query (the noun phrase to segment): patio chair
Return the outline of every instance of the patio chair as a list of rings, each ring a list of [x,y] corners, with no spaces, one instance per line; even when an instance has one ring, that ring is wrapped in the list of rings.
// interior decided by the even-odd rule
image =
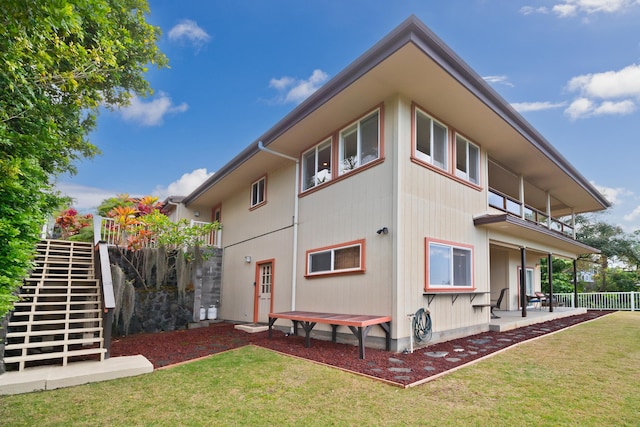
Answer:
[[[500,318],[500,317],[494,314],[494,309],[501,309],[501,303],[503,299],[506,292],[510,288],[505,288],[501,289],[500,294],[497,300],[496,300],[495,304],[492,304],[490,308],[491,312],[491,317],[494,318]]]
[[[533,304],[533,307],[540,310],[541,308],[542,300],[539,296],[535,295],[526,295],[527,301],[527,305],[532,304]]]
[[[546,305],[547,300],[547,296],[544,293],[540,292],[535,292],[535,297],[537,297],[540,301],[539,305],[541,310],[542,306]]]

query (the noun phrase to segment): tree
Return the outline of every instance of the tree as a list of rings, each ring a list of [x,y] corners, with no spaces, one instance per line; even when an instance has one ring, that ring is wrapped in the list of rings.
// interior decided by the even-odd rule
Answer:
[[[553,292],[556,293],[571,293],[574,291],[573,278],[573,265],[572,261],[560,258],[552,258],[552,270]],[[541,258],[541,283],[542,291],[549,294],[548,270],[547,266],[548,262],[548,258]]]
[[[98,154],[98,149],[88,141],[88,134],[95,126],[99,106],[111,108],[127,104],[133,94],[144,96],[152,92],[144,76],[148,63],[162,68],[167,65],[167,58],[155,46],[161,31],[146,22],[144,15],[150,11],[146,0],[1,0],[0,5],[0,317],[11,309],[14,294],[31,265],[36,241],[45,219],[61,205],[61,199],[53,188],[54,178],[63,173],[75,173],[75,161]]]
[[[640,255],[638,238],[639,236],[638,232],[631,234],[625,233],[621,227],[590,217],[580,215],[576,217],[577,230],[576,235],[577,240],[588,245],[598,249],[602,252],[594,256],[587,257],[599,264],[600,270],[598,276],[599,285],[598,290],[602,292],[613,289],[617,289],[617,285],[608,283],[610,267],[610,261],[614,260],[624,264],[628,267],[637,268],[640,264]],[[619,275],[611,276],[612,279],[621,280],[623,276]]]

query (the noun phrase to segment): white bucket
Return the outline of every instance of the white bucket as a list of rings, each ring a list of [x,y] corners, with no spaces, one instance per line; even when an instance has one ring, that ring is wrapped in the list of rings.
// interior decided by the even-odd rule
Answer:
[[[207,319],[212,320],[213,320],[217,318],[217,307],[216,307],[212,305],[208,308],[207,313]]]
[[[205,320],[206,318],[206,309],[203,307],[201,307],[200,310],[200,320]]]

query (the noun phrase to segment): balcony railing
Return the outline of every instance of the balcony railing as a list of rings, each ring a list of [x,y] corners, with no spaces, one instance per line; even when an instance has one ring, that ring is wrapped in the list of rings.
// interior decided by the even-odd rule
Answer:
[[[96,242],[101,241],[105,242],[111,246],[128,246],[129,239],[136,236],[127,231],[123,230],[120,225],[115,219],[98,216],[94,216],[94,234]],[[200,237],[201,246],[220,247],[221,239],[221,230],[218,229]],[[156,245],[153,238],[137,239],[139,245],[143,247],[155,247]],[[189,225],[192,226],[209,224],[206,222],[192,220]]]
[[[548,216],[546,213],[527,205],[514,198],[493,189],[489,189],[488,202],[490,206],[510,214],[524,219],[551,230],[575,239],[574,229],[571,225],[567,224],[559,219]]]

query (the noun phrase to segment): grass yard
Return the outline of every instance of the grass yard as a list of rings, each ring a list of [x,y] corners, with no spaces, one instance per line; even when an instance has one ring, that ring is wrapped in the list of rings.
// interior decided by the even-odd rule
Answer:
[[[258,347],[245,347],[199,361],[137,377],[50,391],[11,396],[0,396],[0,426],[92,425],[107,426],[124,426],[279,425],[313,426],[344,425],[499,425],[511,426],[570,425],[640,425],[640,313],[619,312],[519,346],[429,383],[409,389],[402,389],[373,380],[278,354]]]

